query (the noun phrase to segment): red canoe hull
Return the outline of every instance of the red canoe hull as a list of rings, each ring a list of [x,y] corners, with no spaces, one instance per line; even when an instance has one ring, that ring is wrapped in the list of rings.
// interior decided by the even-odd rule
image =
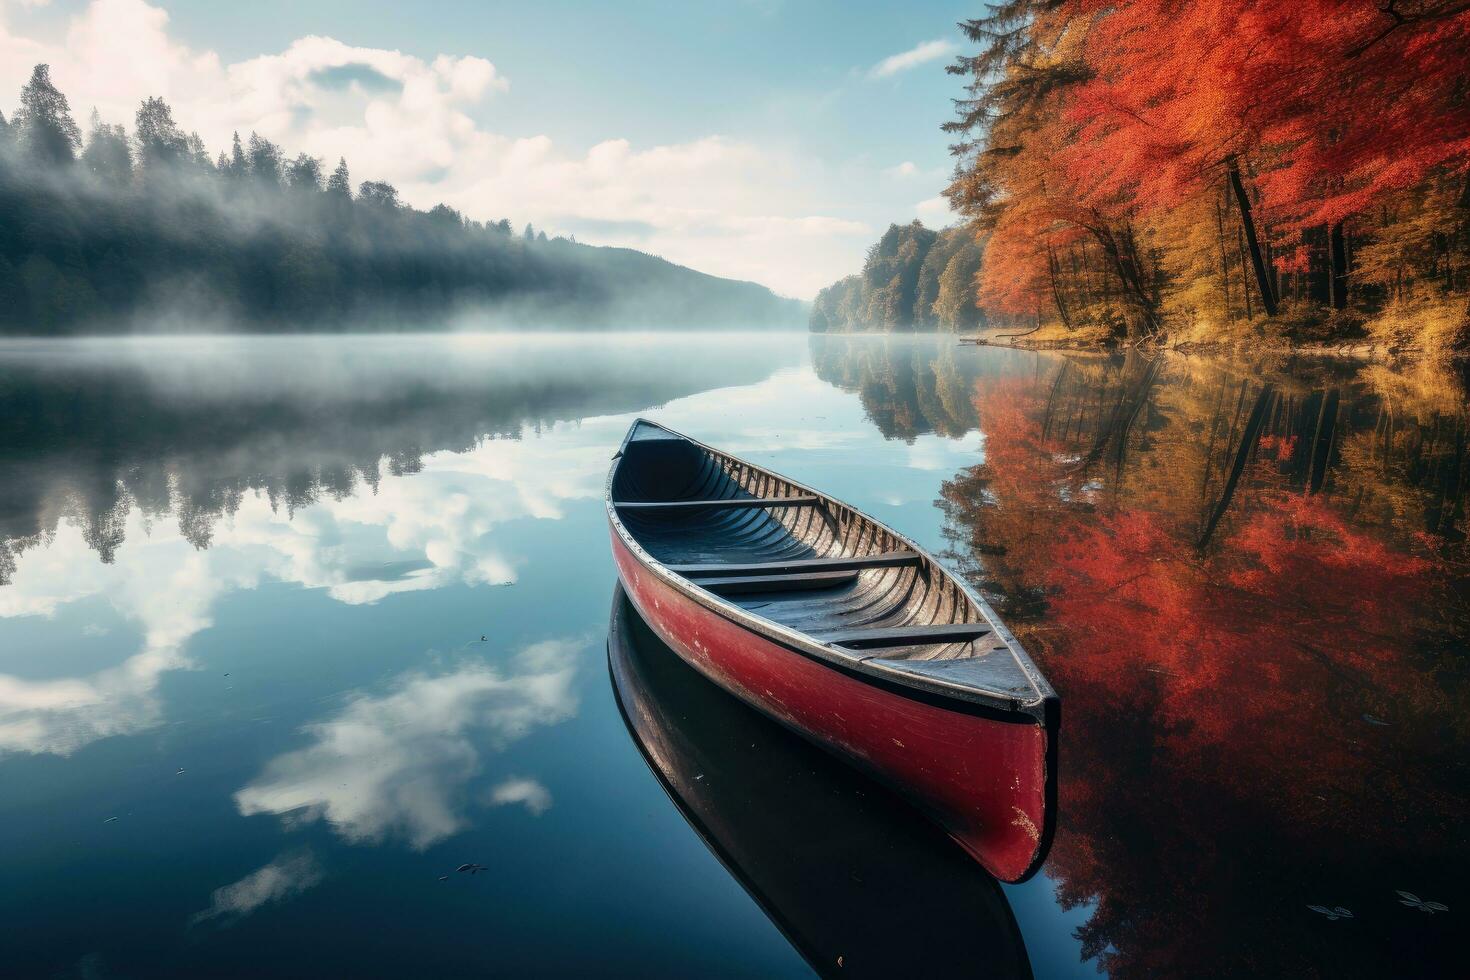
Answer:
[[[640,563],[614,531],[611,544],[624,588],[646,622],[683,659],[724,689],[904,793],[925,811],[996,878],[1018,882],[1033,873],[1050,831],[1049,771],[1051,760],[1048,727],[1026,713],[1008,715],[961,703],[922,697],[894,686],[874,683],[798,652],[744,628],[678,590]]]

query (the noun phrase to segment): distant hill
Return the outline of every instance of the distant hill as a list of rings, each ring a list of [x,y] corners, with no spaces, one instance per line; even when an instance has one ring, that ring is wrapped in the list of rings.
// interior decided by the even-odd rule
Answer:
[[[976,301],[976,277],[984,251],[970,230],[962,227],[934,231],[917,220],[907,225],[893,224],[868,251],[862,272],[845,278],[822,290],[813,302],[809,322],[810,331],[820,333],[862,332],[967,331],[981,327],[986,320]]]
[[[44,66],[37,67],[11,124],[0,114],[0,335],[48,335],[135,331],[225,329],[256,331],[443,328],[461,318],[467,325],[512,328],[703,328],[800,327],[807,307],[756,284],[713,277],[631,249],[592,247],[526,229],[515,234],[508,220],[477,222],[442,204],[424,212],[402,204],[391,184],[367,180],[354,191],[345,159],[329,174],[320,160],[302,154],[289,160],[280,147],[254,134],[212,162],[197,135],[184,135],[163,100],[147,99],[138,110],[133,133],[94,118],[85,140]]]

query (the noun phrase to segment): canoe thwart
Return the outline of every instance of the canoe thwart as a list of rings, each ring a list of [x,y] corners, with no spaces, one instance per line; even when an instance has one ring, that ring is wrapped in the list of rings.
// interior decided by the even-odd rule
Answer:
[[[614,501],[614,507],[626,511],[666,511],[712,509],[733,509],[799,507],[817,506],[822,503],[822,498],[815,496],[789,496],[785,497],[740,497],[717,499],[647,502],[641,501]]]
[[[823,558],[788,559],[749,563],[708,563],[667,565],[670,571],[690,578],[699,579],[711,577],[808,571],[843,571],[906,566],[920,564],[921,556],[915,551],[892,551],[877,554]]]
[[[857,579],[857,570],[836,570],[760,575],[714,577],[706,579],[692,579],[697,586],[721,595],[753,593],[807,591],[830,588],[849,584]]]
[[[891,647],[967,642],[992,633],[990,626],[980,623],[957,623],[951,624],[903,627],[853,629],[819,632],[811,634],[817,639],[830,645],[857,650]]]

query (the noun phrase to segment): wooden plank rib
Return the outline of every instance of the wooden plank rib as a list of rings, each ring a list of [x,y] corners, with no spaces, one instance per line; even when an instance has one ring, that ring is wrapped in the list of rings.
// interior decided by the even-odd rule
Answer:
[[[973,640],[991,633],[990,626],[978,623],[961,623],[930,626],[920,626],[839,630],[813,633],[814,638],[831,645],[861,650],[891,647],[962,642]]]
[[[751,563],[712,563],[669,565],[670,571],[692,578],[704,578],[761,574],[776,574],[809,571],[843,571],[916,565],[920,562],[919,553],[911,551],[893,551],[871,555],[825,558],[793,559]]]
[[[795,592],[831,588],[851,583],[858,576],[855,570],[841,571],[825,571],[787,574],[723,577],[694,581],[702,588],[719,595],[777,592]]]
[[[814,496],[788,496],[764,498],[759,497],[653,502],[636,502],[616,501],[613,505],[621,510],[677,510],[775,508],[816,506],[822,504],[822,498]]]

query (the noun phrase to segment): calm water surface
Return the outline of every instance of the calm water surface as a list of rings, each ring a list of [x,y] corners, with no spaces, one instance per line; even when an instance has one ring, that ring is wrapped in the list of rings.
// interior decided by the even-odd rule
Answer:
[[[25,976],[597,974],[771,976],[862,971],[879,935],[953,936],[957,959],[981,976],[1027,963],[1036,976],[1463,975],[1469,873],[1464,486],[1470,475],[1464,393],[1444,377],[1341,362],[1075,356],[954,347],[948,340],[731,335],[181,339],[0,346],[0,975]],[[615,694],[605,645],[615,584],[600,497],[609,456],[640,413],[835,493],[940,552],[993,598],[1064,698],[1059,830],[1044,872],[1022,886],[996,886],[893,798],[729,701],[647,642]],[[652,739],[672,746],[668,794],[643,759]],[[625,725],[618,698],[659,725]]]

